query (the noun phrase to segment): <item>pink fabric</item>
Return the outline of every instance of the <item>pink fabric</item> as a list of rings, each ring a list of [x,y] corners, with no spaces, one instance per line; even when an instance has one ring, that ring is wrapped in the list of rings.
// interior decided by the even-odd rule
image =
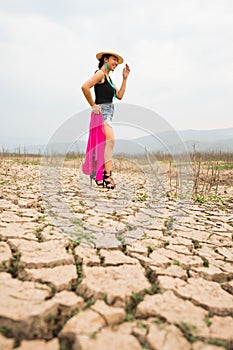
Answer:
[[[86,149],[86,153],[84,162],[82,168],[84,174],[89,175],[93,175],[97,181],[103,180],[104,160],[104,144],[105,140],[104,133],[104,122],[102,114],[94,114],[92,111],[91,116],[88,141]]]

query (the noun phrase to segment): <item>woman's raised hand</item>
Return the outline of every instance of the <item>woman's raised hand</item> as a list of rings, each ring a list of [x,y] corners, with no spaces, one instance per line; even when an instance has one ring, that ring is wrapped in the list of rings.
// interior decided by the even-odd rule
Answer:
[[[127,79],[128,76],[130,72],[130,68],[129,68],[128,64],[126,64],[124,69],[123,70],[123,79]]]

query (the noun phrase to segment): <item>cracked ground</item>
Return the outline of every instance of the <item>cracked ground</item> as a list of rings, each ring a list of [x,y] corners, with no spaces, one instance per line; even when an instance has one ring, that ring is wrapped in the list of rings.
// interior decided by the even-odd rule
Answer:
[[[183,198],[179,204],[177,196],[177,177],[171,170],[168,163],[160,164],[152,171],[144,164],[138,165],[136,160],[116,159],[114,177],[118,185],[111,191],[89,183],[89,179],[80,172],[81,159],[66,160],[57,174],[56,167],[42,168],[39,159],[27,157],[11,157],[1,159],[0,178],[0,349],[37,350],[171,350],[233,350],[233,170],[221,170],[218,186],[214,187],[205,199],[200,195],[188,200]]]

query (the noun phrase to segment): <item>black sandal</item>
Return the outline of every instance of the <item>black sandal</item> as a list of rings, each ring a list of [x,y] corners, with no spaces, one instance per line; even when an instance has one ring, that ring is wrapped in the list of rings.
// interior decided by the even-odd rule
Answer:
[[[116,186],[112,177],[112,172],[111,170],[108,174],[105,169],[104,172],[103,182],[107,189],[114,189],[115,187]]]
[[[96,174],[93,172],[90,176],[90,185],[92,185],[92,180],[94,179],[96,183],[96,185],[100,187],[100,186],[104,187],[104,181],[102,180],[96,180],[95,177]]]

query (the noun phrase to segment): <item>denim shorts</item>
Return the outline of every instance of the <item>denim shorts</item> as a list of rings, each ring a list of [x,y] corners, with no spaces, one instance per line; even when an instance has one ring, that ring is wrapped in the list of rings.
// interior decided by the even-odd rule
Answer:
[[[103,118],[105,123],[112,127],[112,122],[114,111],[114,104],[112,103],[108,103],[104,104],[100,104],[101,110],[101,114],[102,112]]]

